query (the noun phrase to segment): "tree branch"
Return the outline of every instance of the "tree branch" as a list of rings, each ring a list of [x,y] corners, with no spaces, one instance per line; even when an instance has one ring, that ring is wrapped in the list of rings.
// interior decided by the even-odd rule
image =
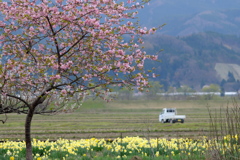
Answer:
[[[55,36],[56,36],[57,33],[55,32],[52,25],[48,16],[46,16],[46,18],[48,22],[50,29],[52,33],[52,38],[53,36],[55,46],[57,51],[58,58],[58,62],[60,65],[60,51],[59,47],[58,42]]]
[[[5,120],[0,120],[3,124],[7,121],[8,118],[6,112],[5,115]]]
[[[61,55],[61,57],[65,55],[66,54],[80,42],[88,33],[87,32],[81,36],[82,37],[78,39],[70,48]],[[69,58],[69,57],[68,56],[68,58]]]

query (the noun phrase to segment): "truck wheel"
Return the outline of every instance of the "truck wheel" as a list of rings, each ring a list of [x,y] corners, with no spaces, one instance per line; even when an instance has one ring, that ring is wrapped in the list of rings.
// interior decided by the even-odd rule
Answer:
[[[181,123],[184,123],[184,120],[182,120]]]

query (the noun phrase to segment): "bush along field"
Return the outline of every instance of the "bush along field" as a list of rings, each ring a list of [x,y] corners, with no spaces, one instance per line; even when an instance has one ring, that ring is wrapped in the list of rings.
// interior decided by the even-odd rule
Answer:
[[[220,139],[212,139],[210,140],[206,137],[196,140],[185,138],[173,138],[168,140],[164,138],[158,139],[159,138],[150,139],[138,137],[126,137],[114,139],[113,141],[102,139],[91,138],[91,139],[72,140],[60,139],[56,141],[42,141],[34,139],[33,142],[33,155],[34,159],[39,160],[87,160],[93,159],[96,160],[119,160],[117,159],[126,160],[148,160],[171,159],[216,159],[232,159],[239,158],[239,139],[238,135],[232,136],[228,135]],[[25,157],[25,143],[23,142],[6,141],[0,144],[0,159],[9,160],[23,160]]]

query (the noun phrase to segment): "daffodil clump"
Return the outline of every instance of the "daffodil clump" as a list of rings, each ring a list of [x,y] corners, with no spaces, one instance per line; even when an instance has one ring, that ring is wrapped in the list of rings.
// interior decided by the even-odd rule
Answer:
[[[239,141],[237,134],[236,136],[225,136],[221,141],[214,139],[209,141],[206,137],[196,140],[185,138],[173,138],[169,140],[164,138],[160,139],[149,139],[137,137],[132,137],[118,138],[112,141],[110,141],[103,139],[97,139],[93,138],[89,139],[74,140],[60,139],[56,141],[42,141],[34,139],[32,144],[33,146],[33,153],[34,159],[39,160],[59,160],[57,159],[66,160],[77,159],[81,160],[96,159],[103,159],[101,158],[110,159],[130,159],[131,157],[138,156],[144,159],[152,159],[171,158],[182,159],[178,157],[189,157],[189,156],[200,159],[204,159],[207,153],[213,149],[218,150],[222,155],[231,153],[232,154],[240,152]],[[0,143],[0,159],[13,160],[19,160],[24,159],[25,155],[25,142],[4,141],[6,142]]]

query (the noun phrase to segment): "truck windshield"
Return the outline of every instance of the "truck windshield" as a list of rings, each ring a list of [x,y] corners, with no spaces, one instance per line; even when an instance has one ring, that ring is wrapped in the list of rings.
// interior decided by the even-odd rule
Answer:
[[[168,109],[167,112],[174,112],[176,111],[172,109]]]

